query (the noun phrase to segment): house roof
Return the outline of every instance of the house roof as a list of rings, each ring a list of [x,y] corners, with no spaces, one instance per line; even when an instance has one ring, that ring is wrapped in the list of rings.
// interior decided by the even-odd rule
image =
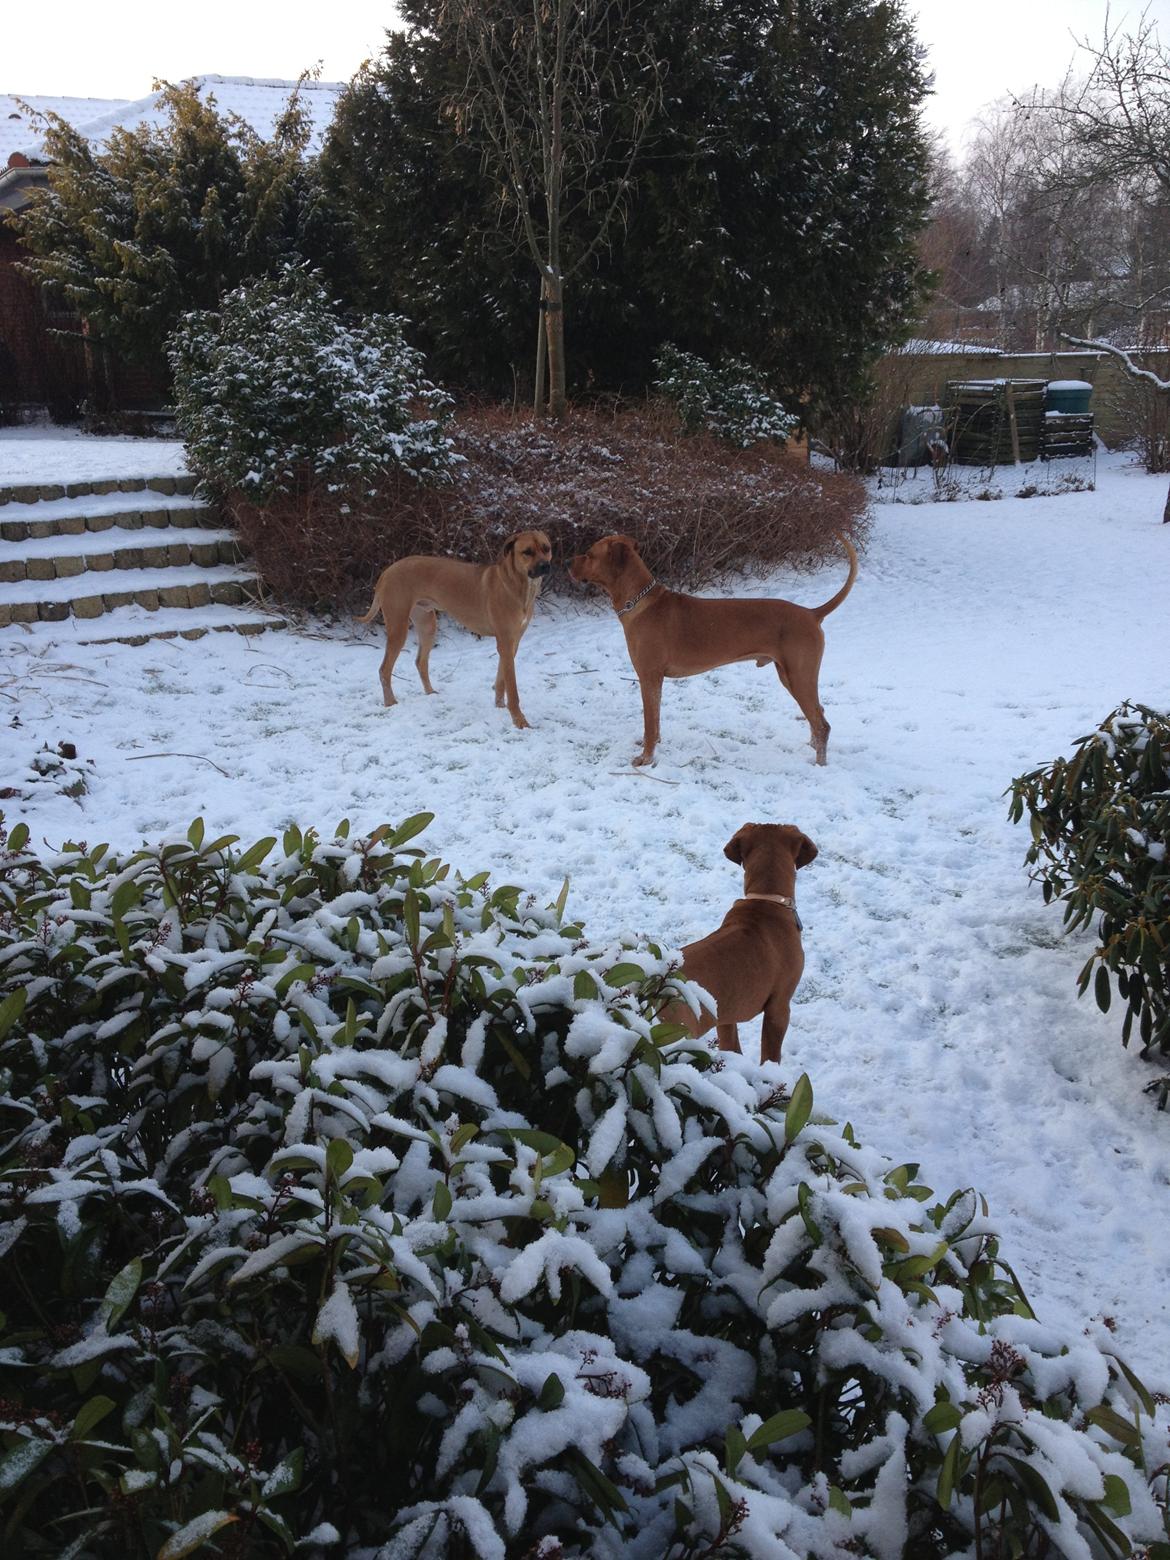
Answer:
[[[125,108],[128,100],[111,98],[0,94],[0,169],[6,168],[11,152],[24,150],[37,139],[37,127],[30,111],[57,114],[71,123],[81,123]]]
[[[188,78],[203,99],[212,99],[221,113],[239,115],[261,138],[269,138],[298,84],[294,81],[208,74]],[[159,127],[167,120],[161,89],[135,101],[72,99],[29,99],[33,107],[52,107],[89,141],[99,148],[116,128],[131,129],[143,124]],[[318,152],[345,84],[304,80],[299,86],[300,97],[311,122],[309,152]],[[12,151],[20,152],[32,162],[44,162],[43,141],[26,130],[18,144],[9,147],[0,163],[2,169]],[[71,104],[69,111],[54,107],[58,103]],[[85,112],[76,105],[89,105]]]

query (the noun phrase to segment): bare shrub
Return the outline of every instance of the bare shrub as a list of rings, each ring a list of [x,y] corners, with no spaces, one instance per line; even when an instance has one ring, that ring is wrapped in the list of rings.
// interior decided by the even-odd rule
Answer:
[[[1127,376],[1119,376],[1109,398],[1124,428],[1126,442],[1137,454],[1147,472],[1154,474],[1170,471],[1170,396],[1149,382]]]
[[[899,422],[902,409],[912,402],[912,387],[919,365],[914,355],[905,351],[893,351],[875,363],[868,386],[852,400],[838,406],[820,419],[814,431],[816,446],[831,457],[841,470],[867,474],[896,459]]]
[[[322,483],[308,484],[261,507],[235,494],[228,503],[266,584],[282,602],[347,609],[368,604],[368,590],[385,564],[416,552],[491,561],[509,534],[533,527],[549,533],[560,566],[599,536],[615,530],[633,535],[654,574],[673,585],[700,586],[745,568],[776,566],[812,567],[835,552],[838,534],[863,544],[866,531],[866,495],[860,482],[844,474],[817,471],[775,446],[732,449],[710,434],[681,435],[674,415],[654,408],[610,414],[576,411],[555,426],[498,408],[463,412],[447,429],[464,462],[454,481],[432,488],[404,475],[386,477],[374,496],[331,494]],[[558,567],[545,589],[570,590],[565,567]]]

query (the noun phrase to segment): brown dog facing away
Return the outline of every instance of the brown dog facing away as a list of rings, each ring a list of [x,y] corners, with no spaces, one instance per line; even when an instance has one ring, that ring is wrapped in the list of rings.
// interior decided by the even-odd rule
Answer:
[[[705,989],[716,1000],[714,1015],[705,1006],[698,1017],[681,999],[670,1002],[660,1016],[665,1021],[679,1024],[697,1038],[715,1025],[720,1050],[739,1052],[738,1024],[762,1014],[761,1061],[778,1061],[789,1022],[791,999],[803,972],[804,958],[794,896],[796,871],[817,857],[817,846],[794,825],[744,824],[724,847],[727,858],[744,867],[744,896],[734,903],[716,932],[683,948],[682,975]]]
[[[473,634],[495,638],[498,658],[495,692],[496,707],[506,706],[517,729],[530,726],[520,707],[515,675],[515,656],[520,640],[531,621],[543,580],[551,568],[551,545],[545,532],[525,531],[507,538],[495,563],[482,565],[439,556],[412,555],[390,564],[379,576],[370,609],[356,621],[370,623],[380,610],[385,624],[386,648],[379,672],[386,707],[397,703],[392,687],[393,670],[411,623],[415,627],[418,643],[416,663],[425,693],[435,694],[429,678],[429,655],[437,634],[437,611],[447,612]]]
[[[825,764],[830,727],[819,700],[818,677],[825,644],[821,621],[845,600],[857,576],[857,554],[847,538],[840,538],[849,559],[849,575],[843,587],[823,605],[811,609],[784,600],[752,598],[708,599],[675,592],[656,582],[639,554],[637,542],[627,535],[608,535],[571,560],[571,578],[605,589],[623,624],[629,653],[641,687],[644,718],[643,751],[632,760],[635,765],[651,764],[660,734],[660,704],[663,679],[689,677],[733,662],[755,660],[759,667],[771,663],[808,721],[817,764]]]

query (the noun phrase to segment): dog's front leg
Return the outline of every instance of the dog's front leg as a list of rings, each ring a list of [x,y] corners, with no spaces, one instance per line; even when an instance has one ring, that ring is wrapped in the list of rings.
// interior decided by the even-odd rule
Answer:
[[[529,724],[520,707],[515,674],[515,657],[517,646],[515,641],[501,637],[497,639],[498,665],[495,689],[497,708],[506,702],[514,726],[518,729],[528,729]]]
[[[663,676],[640,678],[644,720],[643,750],[632,760],[634,767],[652,764],[660,733],[660,711]]]
[[[738,1026],[733,1023],[718,1023],[717,1027],[718,1048],[722,1051],[732,1051],[737,1053],[741,1052],[738,1034]]]

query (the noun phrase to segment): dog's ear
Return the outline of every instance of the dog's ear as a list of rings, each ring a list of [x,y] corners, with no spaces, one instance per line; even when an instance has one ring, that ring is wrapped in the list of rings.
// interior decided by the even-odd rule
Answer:
[[[640,548],[637,540],[631,537],[627,539],[630,550],[636,555],[640,556]]]
[[[724,855],[735,864],[742,864],[743,830],[742,826],[724,846]]]
[[[815,844],[801,832],[798,837],[798,846],[795,856],[795,865],[798,870],[812,862],[818,856],[818,850]]]
[[[506,539],[501,549],[498,561],[503,561],[513,553],[516,544],[519,539],[520,533],[515,533]]]

